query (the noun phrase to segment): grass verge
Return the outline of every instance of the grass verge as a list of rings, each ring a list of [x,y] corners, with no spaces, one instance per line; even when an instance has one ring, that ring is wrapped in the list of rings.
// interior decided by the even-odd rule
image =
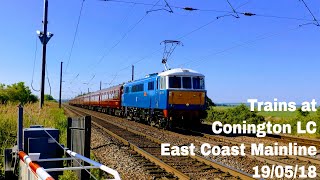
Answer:
[[[297,134],[297,121],[301,121],[303,128],[308,122],[312,121],[317,122],[315,123],[320,124],[320,107],[318,107],[317,111],[308,113],[302,113],[298,110],[291,112],[263,112],[265,111],[258,112],[254,112],[250,113],[249,108],[244,105],[239,105],[241,106],[237,106],[211,107],[208,111],[208,116],[206,120],[207,123],[211,123],[214,121],[221,121],[222,123],[226,123],[233,124],[240,123],[240,125],[243,120],[247,120],[247,124],[250,119],[259,117],[261,123],[265,121],[269,121],[273,124],[290,124],[292,128],[292,132],[291,135],[295,135],[304,137],[313,138],[320,138],[320,127],[315,134]],[[254,120],[255,124],[259,122],[259,121]],[[263,119],[260,118],[263,117]]]
[[[66,134],[67,124],[66,117],[63,109],[59,109],[58,103],[52,102],[46,102],[44,106],[40,111],[38,103],[28,104],[24,105],[24,115],[23,113],[24,122],[23,124],[24,128],[29,127],[32,125],[42,125],[45,127],[53,127],[60,130],[60,143],[66,144]],[[0,151],[2,155],[5,148],[11,148],[16,144],[17,132],[18,105],[19,104],[11,104],[13,103],[5,105],[0,105]],[[0,163],[0,180],[4,175],[3,158],[1,158]]]

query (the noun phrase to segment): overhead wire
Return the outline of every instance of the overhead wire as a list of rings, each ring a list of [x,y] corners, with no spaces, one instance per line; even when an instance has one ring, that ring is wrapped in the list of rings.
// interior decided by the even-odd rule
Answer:
[[[35,65],[36,60],[37,56],[37,46],[38,42],[37,44],[38,40],[36,36],[35,41],[35,47],[34,58],[33,67],[32,74],[31,87],[33,91],[40,92],[40,90],[36,90],[33,86],[34,77]]]
[[[203,25],[179,37],[178,40],[190,35],[191,34],[211,24],[217,20],[217,18],[214,19]],[[136,64],[142,61],[151,55],[155,53],[160,51],[163,48],[160,48],[156,50],[144,57],[130,64]],[[106,0],[108,1],[121,2],[137,4],[150,5],[152,4],[141,3],[137,3],[124,1],[118,0]],[[131,67],[131,65],[129,65],[124,68],[120,69],[118,72],[125,70]],[[157,6],[157,5],[160,1],[160,0],[155,4],[153,4],[153,7],[151,9],[156,6]]]
[[[310,19],[299,18],[282,16],[269,15],[252,13],[248,12],[239,12],[235,10],[239,8],[239,7],[235,9],[232,7],[233,11],[216,10],[212,9],[199,9],[188,7],[180,7],[171,5],[172,8],[177,8],[190,11],[196,10],[199,11],[217,12],[234,13],[238,13],[245,16],[257,16],[269,18],[287,19],[289,20],[310,21]],[[111,47],[107,53],[104,53],[102,57],[100,58],[99,63],[105,58],[105,56],[109,54],[112,49],[113,49],[127,36],[128,32],[132,31],[143,19],[147,15],[144,15],[142,19],[141,19],[130,28],[115,45]],[[131,4],[136,5],[140,5],[153,6],[151,9],[156,6],[159,7],[161,6],[164,7],[163,5],[157,5],[160,0],[155,4],[145,3],[129,1],[117,0],[106,0],[104,1],[111,2],[115,2]],[[217,20],[218,19],[213,19],[207,23],[179,37],[178,39],[181,39],[211,24]],[[132,66],[131,65],[131,64],[129,65],[119,70],[120,71],[127,69]],[[147,58],[141,58],[141,59],[133,63],[132,64],[135,64]],[[240,7],[248,3],[249,1],[244,4],[240,6]],[[155,52],[159,51],[160,50],[156,50]],[[228,3],[230,3],[229,0]]]
[[[316,23],[313,23],[317,26],[320,26],[320,25],[314,14],[312,12],[308,6],[305,2],[304,0],[299,0],[302,1],[305,6],[313,18],[313,21]]]
[[[124,17],[120,24],[123,24],[126,20],[127,22],[127,20],[132,12],[134,7],[135,7],[135,3],[132,3],[132,5],[126,16]],[[79,77],[80,73],[79,73],[70,81],[70,85],[71,84]]]
[[[231,8],[234,14],[235,14],[237,15],[233,17],[240,18],[238,14],[232,5],[229,1],[230,0],[226,0]]]
[[[47,62],[45,66],[46,70],[46,74],[48,75],[46,75],[48,83],[50,90],[50,96],[51,94],[51,86],[49,78],[49,75],[47,67]]]
[[[91,65],[91,70],[95,68],[98,64],[100,64],[107,55],[109,55],[109,53],[121,43],[121,41],[125,39],[131,31],[133,31],[138,25],[148,14],[146,13],[145,12],[144,16],[143,16],[127,30],[117,42],[107,50],[104,50],[103,53],[101,57],[96,63],[89,65],[89,68]],[[78,77],[80,73],[78,73],[76,77],[72,80],[72,84],[74,80]],[[158,0],[154,5],[153,7],[158,4],[160,0]],[[134,5],[131,7],[134,7],[135,3],[131,3]],[[91,78],[90,82],[92,80]],[[108,1],[110,0],[105,0]]]
[[[82,0],[81,6],[77,21],[76,27],[73,38],[71,49],[70,48],[69,56],[66,67],[64,72],[66,72],[68,68],[71,58],[75,42],[77,35],[80,22],[82,14],[82,12],[85,0]]]
[[[95,62],[95,66],[96,66],[101,63],[106,56],[109,55],[110,52],[121,43],[121,41],[127,37],[129,33],[135,29],[138,25],[138,24],[142,22],[142,21],[148,14],[149,13],[145,13],[144,16],[143,16],[135,23],[127,30],[115,44],[110,48],[106,51],[105,50],[102,56],[96,64]],[[158,0],[151,9],[161,1],[159,0]]]
[[[123,19],[120,24],[122,24],[126,22],[129,18],[130,15],[133,11],[136,4],[132,4],[132,5],[128,11],[126,12],[128,12]]]
[[[211,24],[217,20],[217,18],[214,18],[214,19],[203,25],[183,35],[178,38],[178,40],[182,39],[190,35],[195,32],[200,30],[205,27]],[[131,67],[131,65],[136,64],[142,61],[152,54],[153,54],[161,50],[163,48],[160,48],[158,49],[147,55],[147,56],[140,59],[121,69],[117,71],[117,73],[121,71],[125,70]],[[155,3],[151,9],[156,6],[157,6],[157,4],[161,1],[159,0],[156,4]],[[124,1],[113,0],[109,0],[112,1],[122,2]],[[110,81],[113,82],[116,76]],[[90,82],[92,80],[91,78]],[[145,17],[147,14],[144,16]],[[241,6],[243,6],[242,4]]]
[[[207,11],[223,12],[227,12],[231,13],[234,12],[247,16],[253,16],[269,17],[281,19],[297,20],[306,21],[311,21],[308,19],[298,18],[286,17],[280,16],[276,16],[257,14],[245,12],[244,13],[238,12],[235,10],[237,9],[249,3],[249,1],[241,5],[235,9],[234,9],[232,5],[231,4],[233,11],[232,12],[228,11],[210,10],[204,10]],[[217,22],[217,18],[215,18],[213,19],[207,23],[177,38],[177,40],[180,40],[190,35],[215,22],[216,20]],[[133,3],[133,2],[117,0],[109,0],[111,1],[118,2]],[[145,5],[149,5],[151,4],[141,3],[137,3],[136,4]],[[130,65],[128,65],[128,66],[120,70],[123,70],[128,68],[132,66]],[[171,7],[183,9],[182,7],[172,6]],[[138,61],[139,62],[145,59],[145,58],[142,59]],[[200,10],[202,9],[198,9],[196,10]],[[136,63],[131,63],[133,64],[137,63],[135,62]],[[230,3],[229,0],[228,3]]]
[[[179,66],[181,66],[192,63],[197,63],[197,65],[193,67],[196,67],[202,65],[198,62],[202,62],[208,60],[204,58],[206,58],[214,55],[221,54],[223,53],[239,47],[242,47],[246,45],[254,43],[258,41],[266,39],[272,37],[280,35],[287,32],[295,30],[300,28],[300,26],[296,26],[298,27],[291,28],[287,30],[282,31],[274,33],[265,33],[261,35],[260,35],[255,38],[251,40],[244,41],[238,44],[227,48],[219,51],[217,52],[211,53],[208,55],[207,55],[204,57],[197,60],[192,60],[188,61],[185,63],[180,64]]]
[[[295,18],[287,17],[275,16],[265,15],[249,13],[243,13],[237,12],[233,7],[231,8],[235,10],[231,12],[230,11],[212,10],[207,10],[197,9],[195,10],[206,11],[224,12],[228,12],[230,13],[234,12],[239,13],[246,16],[253,16],[251,15],[266,17],[279,18],[283,19],[300,20],[307,20],[309,19]],[[139,24],[146,15],[145,16],[132,26],[133,27],[126,32],[118,42],[109,49],[108,53],[104,53],[102,57],[100,59],[97,64],[98,64],[104,59],[107,54],[109,54],[112,49],[113,49],[127,36],[128,32],[132,31],[136,26],[138,24]],[[158,5],[158,4],[160,0],[155,4],[146,3],[134,2],[130,1],[114,0],[106,0],[104,1],[113,2],[128,3],[136,5],[144,5],[153,6],[151,9],[156,6],[164,6],[162,5]],[[184,35],[178,38],[179,39],[181,39],[213,23],[216,19],[213,19],[213,20]],[[186,8],[175,6],[170,6],[174,8],[184,9]],[[240,6],[240,7],[248,3],[247,1],[246,3]],[[129,65],[127,68],[130,67]],[[229,1],[228,2],[229,4]]]
[[[195,32],[200,30],[205,27],[211,24],[216,21],[217,21],[217,18],[214,18],[214,19],[203,25],[202,25],[199,27],[185,34],[184,34],[178,38],[176,39],[178,40],[182,39],[190,35]],[[158,49],[152,52],[146,56],[136,61],[135,61],[129,65],[117,71],[118,72],[125,70],[131,67],[131,65],[137,64],[138,63],[144,60],[150,56],[151,55],[156,54],[154,53],[159,52],[163,49],[161,48]]]
[[[249,14],[246,12],[240,12],[236,10],[236,9],[249,3],[251,1],[249,1],[245,3],[236,8],[235,11],[222,10],[212,9],[205,9],[189,7],[184,7],[172,5],[170,5],[170,7],[183,10],[192,11],[199,11],[208,12],[227,13],[235,13],[245,15]],[[259,16],[269,18],[287,19],[290,20],[309,21],[314,21],[309,19],[304,18],[300,18],[283,16],[270,15],[264,14],[254,13],[255,16]],[[137,2],[133,1],[115,0],[102,0],[105,1],[109,2],[122,3],[131,4],[149,6],[153,6],[154,4],[149,3]],[[166,7],[163,5],[158,5],[158,4],[154,6],[162,7]]]
[[[118,46],[128,35],[128,34],[136,28],[143,20],[147,15],[148,17],[148,13],[146,12],[142,17],[127,30],[115,44],[108,49],[104,51],[103,55],[101,57],[98,61],[98,62],[93,64],[93,68],[97,67],[104,59],[104,58],[110,54],[112,50]],[[159,0],[154,4],[153,5],[151,9],[152,9],[161,1]],[[94,77],[89,80],[91,82],[95,76],[95,74],[94,73]],[[105,0],[107,1],[109,0]]]

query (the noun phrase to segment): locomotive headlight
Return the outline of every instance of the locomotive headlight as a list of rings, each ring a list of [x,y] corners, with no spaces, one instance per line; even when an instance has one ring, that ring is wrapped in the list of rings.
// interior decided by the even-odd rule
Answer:
[[[202,93],[202,97],[205,97],[205,93]]]
[[[187,108],[190,104],[188,103],[186,104]]]
[[[172,96],[172,92],[169,92],[169,96]]]

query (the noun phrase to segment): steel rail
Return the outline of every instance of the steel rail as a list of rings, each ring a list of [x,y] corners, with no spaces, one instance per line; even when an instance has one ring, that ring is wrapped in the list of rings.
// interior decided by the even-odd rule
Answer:
[[[92,120],[92,124],[93,124],[106,132],[113,137],[114,137],[120,141],[124,144],[130,147],[130,148],[138,153],[147,159],[164,169],[168,172],[172,173],[180,179],[187,180],[185,179],[190,179],[189,177],[178,170],[168,165],[159,159],[148,153],[137,146],[133,144],[121,137],[104,127],[93,121]],[[69,108],[69,110],[81,116],[81,114],[74,110]],[[127,130],[131,132],[129,129],[122,127],[120,127]],[[142,134],[138,133],[136,134],[140,135]],[[101,119],[100,117],[99,119]],[[111,124],[113,124],[112,122]]]
[[[220,169],[221,171],[226,172],[230,174],[235,177],[238,177],[242,179],[250,180],[250,179],[254,180],[255,178],[252,177],[252,175],[236,169],[232,167],[227,166],[212,160],[207,159],[203,157],[197,155],[195,156],[188,156],[190,157],[206,164],[207,165],[211,166],[216,169]],[[144,137],[158,144],[159,144],[163,143],[159,140],[143,133],[126,127],[116,123],[109,121],[106,120],[96,116],[90,113],[90,114],[91,116],[102,120],[126,130]],[[89,114],[89,113],[78,110],[80,109],[75,110],[73,106],[71,111],[81,111],[82,113]],[[128,142],[126,144],[132,146],[136,146]],[[107,129],[99,125],[98,127],[102,127],[103,129]],[[64,106],[70,109],[70,106],[67,107],[66,105]],[[120,138],[122,138],[118,136],[119,135],[115,135],[117,136]],[[160,163],[159,166],[161,167]]]
[[[188,130],[181,128],[178,129],[182,130],[189,131],[196,134],[200,134],[203,137],[209,139],[217,140],[221,142],[231,143],[232,144],[239,145],[244,144],[246,148],[250,147],[251,145],[251,143],[240,142],[240,141],[224,138],[220,136],[217,136],[219,137],[209,134],[200,132],[192,130]],[[252,159],[259,160],[257,161],[265,162],[269,164],[273,164],[285,166],[290,165],[290,163],[281,162],[280,160],[277,160],[266,157],[256,156],[251,155],[247,154],[246,156]],[[289,155],[285,157],[287,157],[292,159],[296,159],[301,161],[308,162],[320,165],[320,159],[308,156],[297,156]],[[281,139],[292,138],[294,139],[295,137],[284,135],[276,135]],[[296,138],[301,140],[306,139],[310,141],[313,139],[301,138]],[[318,170],[317,172],[317,176],[320,177],[320,173]],[[274,138],[269,138],[272,139],[276,139]],[[315,141],[319,141],[320,142],[319,140],[315,140]],[[281,136],[283,137],[281,138],[280,136]]]
[[[245,144],[246,147],[250,147],[251,143],[240,142],[240,141],[230,139],[219,136],[218,137],[214,135],[200,132],[192,130],[187,130],[182,128],[178,128],[178,129],[188,131],[196,134],[200,134],[203,137],[209,139],[218,140],[224,142],[238,145]],[[295,137],[287,135],[274,135],[277,137],[267,137],[265,138],[272,139],[281,139],[286,141],[287,142],[293,142],[288,139],[297,140],[301,140],[303,145],[304,145],[309,144],[308,146],[312,145],[313,146],[317,145],[318,142],[320,148],[320,140],[307,138]],[[320,159],[308,156],[298,156],[288,155],[289,158],[298,159],[302,161],[308,161],[320,165]],[[306,143],[303,144],[304,140],[308,141],[308,143],[304,142]],[[316,143],[312,143],[313,140]]]
[[[302,145],[311,146],[315,146],[320,147],[320,140],[310,138],[300,137],[296,137],[291,135],[279,134],[280,135],[272,134],[266,134],[268,135],[264,138],[271,139],[278,139],[289,142],[296,142]]]

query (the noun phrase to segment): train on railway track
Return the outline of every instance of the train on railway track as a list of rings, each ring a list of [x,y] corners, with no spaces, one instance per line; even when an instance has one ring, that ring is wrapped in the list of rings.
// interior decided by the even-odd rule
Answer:
[[[122,84],[83,95],[74,98],[69,101],[70,105],[76,106],[117,116],[123,117],[127,117],[127,119],[146,123],[152,125],[168,128],[179,126],[192,126],[200,124],[201,120],[206,116],[206,100],[205,79],[204,75],[191,69],[175,68],[158,73],[150,74],[141,79],[132,81]]]

